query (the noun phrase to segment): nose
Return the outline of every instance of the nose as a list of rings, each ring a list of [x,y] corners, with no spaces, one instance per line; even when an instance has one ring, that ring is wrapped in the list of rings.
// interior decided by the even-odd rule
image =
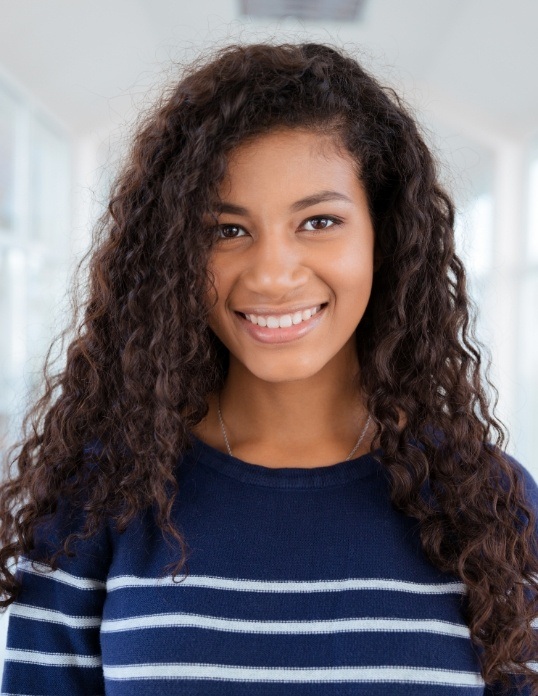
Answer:
[[[307,282],[309,274],[308,261],[306,251],[296,240],[274,230],[268,230],[266,234],[261,234],[249,250],[243,281],[247,289],[253,293],[270,297],[284,296],[293,292]]]

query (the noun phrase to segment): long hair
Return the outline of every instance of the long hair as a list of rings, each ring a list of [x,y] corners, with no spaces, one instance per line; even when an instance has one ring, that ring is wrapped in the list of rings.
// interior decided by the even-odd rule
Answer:
[[[0,498],[2,607],[14,601],[20,588],[12,562],[32,550],[35,529],[65,504],[74,511],[84,509],[85,527],[67,536],[45,561],[52,565],[60,553],[69,553],[74,541],[94,535],[108,520],[121,532],[142,510],[151,509],[164,536],[182,550],[174,572],[187,568],[188,542],[170,516],[178,488],[175,472],[179,457],[189,446],[189,431],[208,414],[207,394],[222,387],[227,373],[228,351],[208,327],[208,293],[213,280],[207,271],[214,235],[203,216],[213,208],[230,153],[237,145],[277,127],[311,129],[330,134],[352,155],[367,193],[380,263],[366,311],[356,330],[361,378],[389,481],[392,506],[417,521],[422,547],[434,567],[459,576],[466,586],[463,609],[486,683],[507,685],[515,672],[538,691],[538,675],[526,663],[538,655],[532,621],[537,616],[538,562],[535,514],[525,492],[523,474],[505,455],[503,424],[496,419],[485,353],[474,336],[474,306],[468,296],[465,271],[454,245],[454,205],[438,180],[435,162],[409,110],[392,90],[383,87],[348,54],[323,44],[230,45],[191,65],[139,124],[129,155],[113,187],[110,202],[97,227],[89,257],[88,293],[78,308],[82,317],[68,346],[65,367],[51,375],[45,359],[43,394],[28,410],[23,421],[23,437],[8,452],[11,477],[2,484]]]

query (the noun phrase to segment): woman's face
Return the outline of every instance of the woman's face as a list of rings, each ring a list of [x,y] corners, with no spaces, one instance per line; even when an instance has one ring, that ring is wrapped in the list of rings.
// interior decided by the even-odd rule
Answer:
[[[277,130],[240,146],[230,155],[227,174],[219,190],[216,237],[209,261],[209,270],[213,273],[218,300],[210,314],[209,325],[230,352],[230,370],[234,359],[259,379],[275,382],[305,379],[343,360],[352,368],[357,364],[354,335],[370,297],[374,267],[374,233],[363,186],[357,176],[351,156],[338,150],[332,139],[314,132],[298,130]],[[257,315],[255,325],[244,315]],[[315,308],[318,312],[309,318],[308,310]]]

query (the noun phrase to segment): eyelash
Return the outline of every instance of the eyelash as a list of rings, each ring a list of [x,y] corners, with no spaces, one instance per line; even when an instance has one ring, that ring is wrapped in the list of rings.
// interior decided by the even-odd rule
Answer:
[[[342,224],[342,220],[334,216],[320,215],[308,218],[301,223],[301,227],[310,222],[316,220],[316,221],[323,220],[332,222],[334,224],[319,230],[308,230],[306,231],[322,232],[335,226]],[[232,237],[222,237],[218,236],[219,232],[227,228],[237,228],[243,230],[242,226],[231,223],[224,224],[218,225],[214,228],[218,240],[227,239],[236,239],[241,238],[236,236]]]

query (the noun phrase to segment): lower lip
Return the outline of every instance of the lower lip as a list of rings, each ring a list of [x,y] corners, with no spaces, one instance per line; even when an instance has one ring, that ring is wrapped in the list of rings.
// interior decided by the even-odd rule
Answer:
[[[236,312],[235,314],[240,323],[240,325],[251,337],[260,342],[269,344],[276,343],[286,343],[302,337],[314,329],[322,321],[327,304],[325,305],[313,316],[309,319],[291,327],[279,328],[273,328],[263,327],[254,324]]]

